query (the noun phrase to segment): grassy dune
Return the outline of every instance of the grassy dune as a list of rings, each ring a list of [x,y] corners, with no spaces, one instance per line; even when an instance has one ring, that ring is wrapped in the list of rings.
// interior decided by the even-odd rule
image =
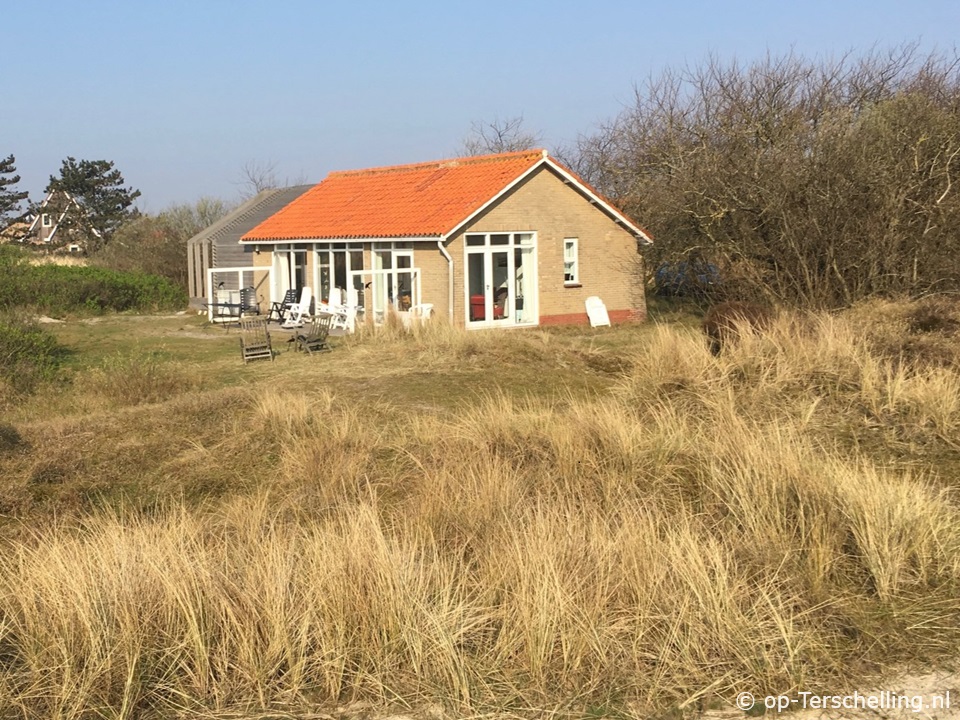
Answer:
[[[6,411],[0,439],[4,544],[0,561],[0,700],[4,716],[32,718],[164,717],[205,713],[258,717],[267,709],[297,717],[358,702],[418,709],[436,705],[452,716],[494,713],[680,717],[746,688],[760,693],[838,687],[896,663],[942,663],[954,657],[960,633],[960,444],[960,364],[950,309],[911,305],[876,304],[840,316],[788,317],[714,358],[694,326],[676,322],[604,331],[466,333],[437,326],[412,335],[395,329],[345,340],[334,352],[317,359],[284,352],[276,362],[241,367],[233,337],[180,319],[117,332],[110,322],[58,330],[77,350],[73,380]],[[98,332],[110,349],[99,358],[93,350]]]

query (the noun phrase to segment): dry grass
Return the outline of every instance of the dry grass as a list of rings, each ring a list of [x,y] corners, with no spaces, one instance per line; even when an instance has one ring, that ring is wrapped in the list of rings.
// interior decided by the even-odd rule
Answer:
[[[779,693],[841,684],[889,663],[949,658],[960,635],[960,515],[956,494],[960,387],[957,368],[883,353],[856,319],[786,317],[761,335],[747,335],[715,358],[695,331],[666,325],[589,338],[570,332],[507,333],[496,339],[439,327],[350,338],[320,370],[328,382],[314,384],[303,362],[298,386],[268,378],[239,389],[203,389],[177,364],[164,402],[145,403],[126,390],[102,400],[112,372],[130,375],[129,366],[101,367],[103,378],[71,389],[99,409],[86,416],[5,425],[0,464],[8,479],[8,511],[31,521],[31,530],[11,528],[0,561],[0,704],[19,718],[143,717],[272,709],[295,713],[357,701],[417,707],[438,702],[450,713],[615,714],[689,713],[738,687]],[[337,373],[337,362],[379,369],[400,386],[431,368],[438,383],[475,366],[477,377],[529,367],[565,377],[612,367],[608,392],[579,392],[573,382],[556,383],[554,393],[519,393],[495,388],[456,405],[423,407],[419,388],[406,399],[358,401]],[[119,437],[144,435],[128,490],[142,501],[68,504],[69,488],[107,470]],[[62,476],[53,486],[36,481],[37,466],[52,457]],[[57,448],[41,459],[34,448],[55,431]],[[46,489],[56,520],[33,494]]]

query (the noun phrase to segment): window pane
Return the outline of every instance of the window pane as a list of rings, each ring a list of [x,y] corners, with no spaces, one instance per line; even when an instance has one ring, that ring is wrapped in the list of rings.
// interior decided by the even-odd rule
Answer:
[[[466,235],[466,244],[469,246],[481,246],[485,244],[485,235]]]
[[[509,244],[510,240],[510,236],[507,234],[495,234],[490,236],[490,241],[492,245],[505,245]]]
[[[515,236],[517,244],[526,245],[531,245],[533,242],[533,233],[520,233]]]

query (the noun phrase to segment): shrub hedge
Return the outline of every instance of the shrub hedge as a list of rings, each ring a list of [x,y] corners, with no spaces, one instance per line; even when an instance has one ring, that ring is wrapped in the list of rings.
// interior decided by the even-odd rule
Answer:
[[[111,311],[153,311],[177,309],[185,306],[187,301],[185,292],[167,279],[143,273],[120,272],[98,267],[46,265],[33,265],[27,262],[25,254],[14,248],[3,248],[0,254],[0,309],[28,308],[51,314],[82,313],[101,313]]]

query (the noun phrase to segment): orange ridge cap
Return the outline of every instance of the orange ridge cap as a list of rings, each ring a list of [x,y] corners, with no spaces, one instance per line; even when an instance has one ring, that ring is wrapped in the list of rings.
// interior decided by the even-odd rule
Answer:
[[[532,149],[528,150],[473,156],[456,157],[439,160],[388,166],[348,170],[331,171],[327,176],[328,178],[339,177],[364,176],[397,172],[407,172],[419,170],[436,169],[447,167],[454,167],[525,158],[532,160],[549,157],[546,149]]]

